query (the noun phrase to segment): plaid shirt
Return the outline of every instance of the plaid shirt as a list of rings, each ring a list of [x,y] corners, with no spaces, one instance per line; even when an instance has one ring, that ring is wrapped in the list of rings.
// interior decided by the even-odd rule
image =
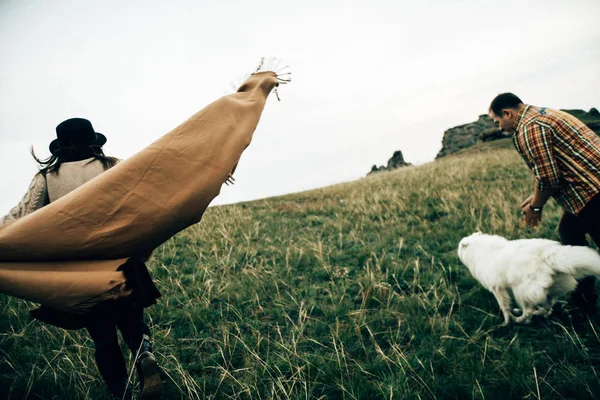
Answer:
[[[600,137],[583,123],[573,116],[563,111],[541,108],[527,105],[520,112],[513,127],[513,142],[517,150],[525,161],[537,180],[539,190],[557,189],[553,196],[558,203],[562,205],[567,212],[577,215],[592,198],[600,192]]]

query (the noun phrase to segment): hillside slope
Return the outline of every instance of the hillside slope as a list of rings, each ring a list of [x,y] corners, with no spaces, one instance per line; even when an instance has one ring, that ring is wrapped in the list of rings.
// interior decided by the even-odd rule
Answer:
[[[413,166],[326,188],[253,202],[210,208],[201,223],[186,230],[158,248],[149,266],[164,298],[149,310],[157,357],[164,369],[169,398],[207,399],[323,399],[592,398],[600,392],[600,382],[595,372],[600,354],[596,320],[575,326],[563,311],[536,326],[500,328],[499,309],[492,295],[479,286],[455,256],[459,239],[477,230],[509,237],[556,237],[555,228],[561,212],[552,201],[545,209],[543,225],[536,231],[521,227],[518,204],[530,194],[532,177],[514,150],[500,147],[448,157],[419,167]],[[25,302],[1,295],[0,344],[0,398],[97,399],[107,395],[93,363],[92,343],[85,332],[69,332],[30,321]]]

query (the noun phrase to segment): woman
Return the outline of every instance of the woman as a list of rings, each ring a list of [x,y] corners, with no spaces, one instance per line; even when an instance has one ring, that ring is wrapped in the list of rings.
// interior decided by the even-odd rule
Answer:
[[[118,343],[116,328],[120,330],[125,341],[134,355],[140,380],[141,398],[145,399],[161,397],[162,385],[159,368],[152,352],[149,327],[144,321],[143,308],[155,303],[160,294],[154,285],[143,262],[128,261],[122,268],[132,294],[122,299],[104,301],[85,314],[80,315],[42,306],[33,312],[34,317],[57,326],[69,329],[86,327],[95,345],[95,359],[99,370],[113,397],[121,399],[132,399],[132,391],[128,382],[128,376],[124,358]],[[41,168],[32,181],[28,191],[20,203],[11,210],[0,222],[0,226],[10,223],[60,198],[104,172],[118,163],[118,159],[104,155],[102,147],[106,142],[106,137],[100,133],[95,132],[90,121],[80,118],[72,118],[63,122],[56,127],[57,138],[51,142],[49,147],[52,155],[46,160],[38,159],[32,149],[32,155]]]
[[[262,60],[257,70],[233,93],[224,96],[197,112],[181,124],[133,156],[57,201],[0,229],[0,293],[43,304],[34,317],[65,326],[75,319],[64,317],[67,311],[89,314],[89,307],[130,296],[139,309],[151,305],[159,295],[151,280],[143,263],[149,253],[179,232],[200,221],[209,204],[220,192],[223,183],[229,180],[244,151],[250,144],[270,92],[279,85],[290,81],[289,74],[279,67],[279,60]],[[144,383],[143,395],[152,387],[160,387],[158,369],[153,357],[138,363]],[[86,145],[99,148],[95,132],[94,140]],[[140,349],[147,344],[142,339]]]

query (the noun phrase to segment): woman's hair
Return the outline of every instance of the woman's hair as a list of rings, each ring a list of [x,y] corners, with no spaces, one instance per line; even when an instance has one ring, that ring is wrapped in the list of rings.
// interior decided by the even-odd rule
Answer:
[[[90,162],[97,160],[101,161],[105,170],[110,169],[118,163],[118,159],[117,158],[105,156],[101,147],[95,146],[89,146],[84,150],[73,147],[66,147],[60,148],[48,158],[44,160],[37,157],[32,146],[30,151],[34,159],[39,163],[40,169],[39,173],[45,175],[48,173],[58,173],[60,167],[62,163],[67,162],[78,161],[94,157]]]

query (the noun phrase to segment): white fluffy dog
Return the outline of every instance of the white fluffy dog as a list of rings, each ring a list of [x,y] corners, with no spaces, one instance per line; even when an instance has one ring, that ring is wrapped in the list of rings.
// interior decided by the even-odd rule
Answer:
[[[540,315],[546,317],[551,314],[553,305],[576,287],[578,279],[588,276],[600,276],[600,255],[592,248],[577,246],[565,246],[555,241],[543,239],[524,239],[511,241],[499,236],[483,234],[478,232],[461,240],[458,247],[458,257],[468,268],[473,276],[488,290],[493,293],[503,313],[505,326],[513,320],[518,323],[529,323],[534,315]],[[511,313],[511,292],[522,313],[517,317]]]

